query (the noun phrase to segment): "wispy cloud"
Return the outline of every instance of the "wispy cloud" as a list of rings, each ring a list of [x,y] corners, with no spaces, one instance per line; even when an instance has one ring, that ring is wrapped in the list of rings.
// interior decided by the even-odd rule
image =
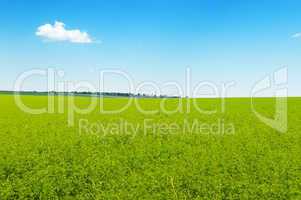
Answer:
[[[301,38],[301,32],[297,33],[296,33],[292,35],[292,38]]]
[[[54,41],[65,41],[73,43],[92,43],[93,41],[87,32],[84,32],[78,29],[69,30],[65,28],[65,24],[62,22],[56,21],[53,25],[49,24],[45,24],[38,27],[36,33],[36,35],[47,40]]]

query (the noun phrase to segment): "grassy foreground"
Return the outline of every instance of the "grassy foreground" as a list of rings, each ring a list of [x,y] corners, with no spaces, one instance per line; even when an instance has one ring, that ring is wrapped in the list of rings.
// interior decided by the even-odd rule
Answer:
[[[181,110],[174,113],[166,113],[159,109],[160,99],[138,99],[138,103],[144,110],[157,110],[152,114],[140,113],[134,104],[120,114],[101,114],[99,105],[88,114],[70,114],[67,97],[54,97],[54,113],[33,115],[22,111],[16,106],[13,95],[0,95],[0,199],[211,199],[301,199],[301,98],[288,98],[288,133],[280,133],[261,122],[251,110],[251,100],[247,98],[226,99],[224,110],[220,99],[198,99],[197,104],[204,110],[210,111],[217,110],[213,114],[199,113],[188,100],[184,100]],[[254,103],[256,110],[266,116],[274,116],[274,99],[257,99]],[[47,96],[21,96],[27,106],[39,108],[47,106]],[[105,110],[113,110],[124,106],[128,99],[114,98],[105,98],[104,103]],[[90,97],[75,97],[75,104],[83,109],[90,103]],[[176,108],[180,99],[167,99],[166,106],[170,110]],[[129,124],[139,128],[127,130],[114,125]],[[179,127],[168,129],[156,126],[176,123]],[[68,126],[69,117],[73,117],[73,126]],[[190,127],[197,121],[201,128]],[[153,127],[146,127],[145,120]],[[59,106],[59,98],[65,103]],[[189,113],[186,105],[192,106]]]

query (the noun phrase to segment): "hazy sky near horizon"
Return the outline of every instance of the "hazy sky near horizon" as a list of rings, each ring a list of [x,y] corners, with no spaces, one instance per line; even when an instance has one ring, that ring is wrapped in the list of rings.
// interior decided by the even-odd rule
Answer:
[[[230,89],[228,96],[248,96],[253,85],[262,78],[283,66],[288,67],[288,90],[290,96],[301,96],[301,25],[301,1],[297,0],[197,0],[114,0],[110,1],[94,0],[53,0],[49,1],[19,0],[0,0],[0,63],[1,73],[0,90],[12,90],[15,81],[21,73],[35,68],[46,69],[50,67],[65,71],[65,75],[60,81],[77,81],[86,80],[98,85],[99,71],[103,69],[120,69],[128,73],[136,85],[144,81],[154,81],[160,88],[166,81],[177,81],[184,89],[185,81],[185,70],[189,66],[191,73],[191,82],[192,87],[201,81],[210,81],[218,86],[224,82],[236,81],[236,85]],[[33,77],[24,84],[24,90],[46,90],[45,78]],[[106,91],[127,91],[126,82],[115,77],[106,84]],[[163,93],[172,94],[172,89],[164,88]]]

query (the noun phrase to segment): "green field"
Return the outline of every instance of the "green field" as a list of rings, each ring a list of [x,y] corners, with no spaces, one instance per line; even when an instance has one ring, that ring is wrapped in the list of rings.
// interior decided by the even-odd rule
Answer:
[[[100,110],[115,110],[124,106],[129,99],[123,98],[112,98],[96,99],[103,102],[104,107],[98,105],[92,112],[85,114],[70,113],[73,107],[68,106],[68,97],[54,97],[53,112],[35,115],[23,112],[16,106],[13,95],[1,94],[0,102],[0,199],[195,199],[301,199],[301,98],[288,98],[288,132],[281,133],[261,122],[251,110],[251,100],[247,98],[230,98],[225,100],[223,109],[222,99],[198,99],[197,104],[204,110],[217,112],[209,114],[198,112],[192,105],[192,99],[166,99],[166,107],[170,110],[176,109],[179,101],[183,101],[179,111],[167,113],[159,109],[161,99],[136,99],[143,110],[156,110],[152,114],[141,113],[134,104],[119,114],[103,114]],[[273,116],[275,107],[275,98],[258,98],[253,102],[256,110],[266,116]],[[45,96],[21,96],[26,105],[37,108],[46,107],[49,99]],[[76,107],[85,108],[91,99],[87,97],[75,97]],[[125,123],[140,127],[134,131],[131,129],[126,131],[122,128],[118,129],[113,125]],[[176,123],[179,127],[168,129],[156,126]],[[196,121],[206,126],[199,128],[188,127]],[[151,128],[146,126],[145,121],[155,126]],[[79,126],[80,122],[85,122],[85,128]],[[73,126],[69,125],[71,115]],[[221,131],[215,127],[224,127]]]

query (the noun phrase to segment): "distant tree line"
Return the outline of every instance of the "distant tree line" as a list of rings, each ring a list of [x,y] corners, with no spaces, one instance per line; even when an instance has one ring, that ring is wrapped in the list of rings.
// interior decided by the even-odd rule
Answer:
[[[44,91],[0,91],[0,93],[5,94],[13,94],[32,95],[55,95],[74,96],[90,96],[109,97],[124,97],[143,98],[181,98],[178,96],[159,95],[157,96],[156,94],[152,95],[142,93],[135,94],[131,93],[113,92],[96,92],[82,91],[62,92],[52,91],[48,92]]]

